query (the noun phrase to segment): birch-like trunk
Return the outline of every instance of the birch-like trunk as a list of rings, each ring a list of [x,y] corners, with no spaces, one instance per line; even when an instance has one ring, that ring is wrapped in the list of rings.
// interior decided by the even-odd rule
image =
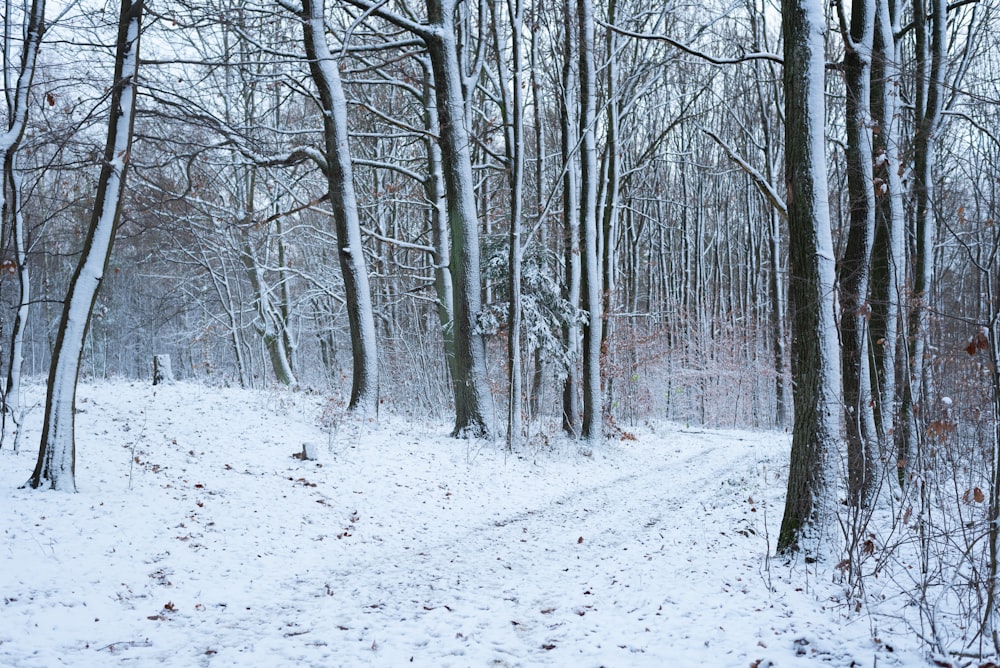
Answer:
[[[900,286],[903,275],[905,214],[901,171],[899,122],[897,116],[899,105],[900,75],[899,59],[895,36],[899,29],[898,5],[887,0],[876,0],[871,79],[872,83],[871,101],[874,127],[873,144],[874,180],[876,197],[875,228],[871,275],[871,317],[869,327],[872,350],[876,426],[880,444],[889,444],[897,433],[897,408],[896,360],[899,338],[900,312]]]
[[[941,121],[943,105],[947,42],[947,0],[933,0],[930,14],[926,10],[924,0],[913,0],[916,68],[915,120],[913,186],[914,229],[915,253],[913,258],[912,303],[909,315],[908,377],[903,389],[901,457],[907,467],[915,466],[919,458],[919,409],[929,398],[927,351],[931,302],[934,285],[934,245],[937,234],[934,194],[934,182],[936,167],[936,133]]]
[[[782,0],[782,25],[784,41],[785,141],[785,167],[789,226],[790,304],[792,311],[792,372],[795,413],[786,505],[776,547],[781,553],[804,549],[808,557],[817,558],[816,544],[830,527],[836,480],[835,450],[839,439],[841,410],[839,398],[840,376],[834,297],[835,262],[830,225],[825,154],[824,120],[824,3],[820,0]]]
[[[18,302],[10,336],[11,342],[5,388],[1,397],[0,416],[2,423],[0,430],[0,447],[11,439],[14,453],[19,451],[23,433],[21,428],[24,412],[21,402],[21,383],[24,355],[24,336],[30,309],[30,270],[24,229],[25,223],[22,210],[21,177],[17,167],[16,152],[8,150],[4,162],[4,189],[9,191],[9,195],[3,199],[4,219],[9,221],[14,245],[14,259],[18,280]]]
[[[593,6],[590,0],[577,0],[579,27],[580,125],[581,140],[580,159],[581,171],[581,215],[580,219],[582,262],[581,267],[581,289],[582,307],[588,318],[583,327],[583,413],[582,438],[587,439],[599,439],[602,435],[601,353],[602,315],[601,292],[601,275],[598,252],[597,189],[599,179],[596,140],[596,109],[597,101],[595,39]]]
[[[10,86],[9,73],[5,68],[4,79],[8,122],[6,131],[0,137],[0,154],[3,166],[3,182],[0,189],[0,226],[3,238],[9,232],[14,248],[13,261],[18,280],[18,301],[10,336],[10,347],[5,388],[0,396],[0,446],[12,439],[14,452],[19,449],[21,434],[21,382],[24,335],[30,308],[30,274],[25,235],[19,172],[17,166],[17,152],[27,124],[27,106],[36,68],[37,57],[44,31],[45,0],[34,0],[24,18],[23,32],[24,40],[21,50],[21,60],[15,84]],[[8,3],[4,48],[8,58],[15,52],[10,32],[12,17]]]
[[[65,300],[50,367],[44,420],[37,463],[28,485],[33,488],[48,488],[75,492],[75,446],[74,423],[75,396],[84,343],[94,305],[109,259],[120,214],[133,135],[143,0],[122,0],[119,19],[114,79],[112,91],[108,134],[93,212],[80,261],[71,279]]]
[[[500,87],[501,109],[504,125],[506,174],[510,191],[510,209],[508,261],[508,383],[507,450],[513,450],[521,437],[523,409],[521,337],[522,323],[522,260],[523,193],[525,164],[523,72],[522,35],[524,12],[523,3],[519,0],[506,0],[507,18],[510,25],[509,40],[512,64],[507,67],[504,44],[505,39],[501,24],[500,1],[493,3],[494,38]]]
[[[306,51],[313,80],[319,93],[324,125],[324,144],[327,161],[327,185],[333,212],[341,271],[343,276],[353,359],[353,374],[349,408],[361,414],[374,413],[377,408],[379,392],[378,359],[376,334],[367,269],[362,241],[349,147],[346,99],[343,90],[337,62],[330,52],[325,35],[325,12],[323,0],[303,0],[303,26]]]
[[[563,6],[567,19],[562,77],[563,107],[560,117],[561,142],[560,146],[563,170],[564,293],[563,298],[576,310],[580,304],[581,263],[580,240],[580,213],[578,157],[576,151],[578,132],[576,121],[579,117],[576,68],[578,61],[578,33],[573,28],[576,18],[576,4],[570,0],[564,0]],[[576,437],[580,436],[579,413],[579,393],[580,325],[575,317],[564,323],[563,334],[568,362],[562,396],[562,429],[571,436]]]

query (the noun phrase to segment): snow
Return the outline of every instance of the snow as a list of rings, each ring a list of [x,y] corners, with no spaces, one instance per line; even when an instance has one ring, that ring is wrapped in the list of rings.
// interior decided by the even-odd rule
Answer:
[[[790,439],[782,433],[698,430],[657,422],[629,430],[636,438],[583,446],[557,435],[556,427],[518,454],[505,454],[501,442],[451,440],[447,424],[383,415],[378,423],[349,424],[322,396],[298,392],[113,382],[81,385],[77,396],[78,494],[21,489],[37,453],[0,451],[0,524],[5,539],[0,561],[0,665],[24,667],[135,665],[197,666],[666,666],[924,666],[918,645],[899,620],[853,613],[825,571],[768,557],[780,520]],[[38,443],[44,387],[27,385],[26,444]],[[301,458],[305,443],[318,444],[318,462]]]

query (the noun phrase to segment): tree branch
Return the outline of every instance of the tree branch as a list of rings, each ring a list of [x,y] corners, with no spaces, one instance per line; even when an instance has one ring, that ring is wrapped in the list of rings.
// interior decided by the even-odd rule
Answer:
[[[598,24],[616,33],[633,38],[664,42],[684,52],[716,65],[737,64],[757,60],[766,60],[783,65],[783,59],[775,54],[763,52],[746,53],[737,58],[720,58],[710,55],[686,45],[666,35],[651,33],[641,33],[632,31],[598,20]]]
[[[725,152],[727,156],[749,175],[759,190],[777,211],[782,218],[788,220],[787,207],[784,200],[762,173],[751,165],[731,147],[715,133],[704,128],[699,128],[705,134],[715,141]]]

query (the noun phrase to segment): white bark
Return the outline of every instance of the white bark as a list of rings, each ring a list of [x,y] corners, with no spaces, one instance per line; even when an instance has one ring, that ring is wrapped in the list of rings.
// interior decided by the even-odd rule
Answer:
[[[586,439],[598,439],[602,437],[601,350],[602,317],[601,290],[601,274],[598,256],[597,192],[598,171],[596,141],[596,74],[593,6],[589,0],[579,0],[578,5],[580,63],[581,107],[580,131],[581,135],[581,196],[582,306],[588,317],[583,329],[583,404],[584,416],[581,436]]]
[[[561,128],[561,155],[563,166],[564,299],[576,310],[580,304],[581,277],[579,172],[576,148],[578,141],[578,128],[575,122],[579,117],[576,68],[578,64],[578,32],[572,29],[576,12],[576,4],[571,0],[564,0],[564,8],[567,18],[566,41],[562,77],[563,100],[560,118]],[[568,434],[575,437],[580,436],[578,395],[579,391],[580,325],[575,317],[564,324],[564,338],[568,362],[562,400],[562,428]]]
[[[304,37],[313,80],[318,90],[324,118],[324,139],[327,162],[327,180],[336,230],[340,264],[344,281],[353,356],[353,376],[349,408],[363,415],[377,411],[379,387],[377,342],[368,276],[354,187],[348,133],[347,106],[337,63],[330,51],[325,34],[325,12],[323,0],[304,0],[303,5]]]
[[[25,38],[21,52],[21,61],[13,91],[9,86],[8,71],[4,72],[5,96],[7,103],[8,128],[0,137],[0,154],[2,161],[4,182],[0,188],[0,211],[3,217],[0,226],[9,227],[13,240],[15,269],[18,275],[18,303],[12,328],[6,383],[0,399],[0,447],[12,437],[14,451],[18,451],[22,432],[20,426],[23,410],[21,406],[21,382],[24,335],[30,308],[30,271],[28,266],[22,205],[20,176],[17,165],[17,152],[27,124],[28,102],[36,68],[37,57],[44,31],[45,0],[34,0],[24,19],[23,33]],[[7,25],[4,48],[8,58],[14,52],[10,35],[10,22],[12,18],[9,14],[5,17]]]
[[[873,307],[872,328],[874,352],[875,391],[877,399],[877,426],[880,442],[890,443],[893,433],[897,433],[896,412],[897,401],[896,364],[900,318],[900,280],[904,274],[904,243],[905,211],[903,203],[903,186],[900,171],[900,127],[898,117],[900,81],[899,56],[895,36],[899,29],[899,11],[892,12],[889,0],[876,0],[876,12],[872,79],[875,84],[872,101],[876,134],[873,160],[876,167],[874,178],[877,203],[876,214],[876,253],[873,259],[872,301]]]
[[[83,348],[93,308],[109,258],[120,213],[131,146],[136,97],[140,34],[143,0],[122,0],[118,35],[115,73],[111,103],[108,137],[93,213],[82,255],[67,292],[49,374],[44,423],[36,468],[28,484],[33,488],[47,487],[58,490],[75,491],[75,458],[74,413],[76,388]]]

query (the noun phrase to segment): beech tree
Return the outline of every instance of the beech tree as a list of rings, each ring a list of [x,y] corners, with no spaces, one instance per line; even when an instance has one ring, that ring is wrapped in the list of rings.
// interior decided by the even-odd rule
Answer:
[[[303,0],[302,11],[304,37],[310,70],[319,94],[324,126],[325,172],[335,225],[341,271],[344,280],[353,360],[353,376],[349,408],[363,414],[376,412],[378,400],[378,357],[374,318],[354,186],[348,135],[347,105],[341,82],[337,63],[330,51],[326,39],[324,0]]]
[[[445,196],[449,224],[450,250],[449,262],[453,281],[454,336],[455,362],[454,366],[455,420],[453,435],[460,437],[492,437],[495,429],[495,413],[487,382],[485,341],[477,322],[482,306],[482,280],[480,262],[479,221],[477,214],[466,92],[477,75],[475,71],[467,75],[463,72],[457,20],[458,3],[454,0],[426,0],[426,22],[419,22],[363,0],[349,0],[355,5],[390,22],[420,38],[426,46],[433,75]]]
[[[784,61],[783,82],[785,97],[785,170],[789,233],[789,284],[792,336],[791,353],[793,388],[794,420],[787,497],[777,545],[779,552],[805,551],[808,558],[817,558],[815,547],[831,519],[837,467],[835,456],[840,435],[839,358],[835,319],[835,261],[831,233],[826,170],[824,124],[824,46],[825,24],[823,3],[818,0],[783,0],[781,5]]]
[[[601,270],[599,265],[597,203],[599,177],[596,140],[597,81],[593,6],[590,0],[578,0],[577,7],[580,92],[580,174],[581,192],[580,196],[581,264],[581,305],[588,318],[583,327],[582,358],[583,412],[582,437],[586,439],[598,439],[602,437],[603,423],[601,380],[602,308]]]
[[[44,419],[36,467],[27,484],[31,487],[75,491],[75,397],[84,343],[98,293],[106,270],[122,208],[126,173],[130,161],[135,113],[141,27],[144,0],[122,0],[118,22],[114,78],[112,84],[107,138],[93,211],[80,260],[67,291],[49,372]]]

